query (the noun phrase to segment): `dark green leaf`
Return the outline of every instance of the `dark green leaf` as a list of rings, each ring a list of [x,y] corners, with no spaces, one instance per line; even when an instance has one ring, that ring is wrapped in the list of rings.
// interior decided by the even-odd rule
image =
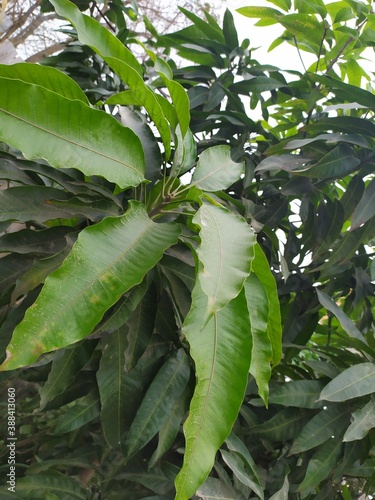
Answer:
[[[350,367],[345,370],[328,384],[322,391],[320,395],[320,400],[335,401],[345,401],[354,398],[373,393],[374,392],[375,374],[375,365],[372,363],[362,363]]]

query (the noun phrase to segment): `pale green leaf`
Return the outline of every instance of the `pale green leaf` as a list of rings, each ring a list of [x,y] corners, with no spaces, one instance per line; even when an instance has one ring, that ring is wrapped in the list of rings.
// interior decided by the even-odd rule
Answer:
[[[306,474],[302,482],[298,487],[297,491],[300,492],[313,489],[329,476],[339,460],[341,454],[342,444],[341,437],[332,438],[318,449],[310,460],[307,469]]]
[[[280,17],[283,16],[283,13],[275,9],[270,7],[256,6],[247,6],[236,9],[238,13],[246,17],[252,18],[269,19],[273,19],[276,23]]]
[[[352,441],[364,438],[367,434],[369,430],[375,427],[375,398],[373,395],[371,399],[363,408],[358,410],[353,413],[353,421],[347,429],[343,439],[344,442]]]
[[[212,317],[206,325],[202,323],[208,300],[197,282],[193,295],[193,305],[182,327],[190,346],[190,353],[196,364],[197,383],[184,429],[186,443],[183,467],[176,479],[177,500],[188,500],[205,480],[213,466],[216,452],[228,436],[237,417],[247,384],[251,347],[246,299],[243,292]]]
[[[87,175],[99,175],[123,188],[137,185],[144,180],[144,153],[139,139],[131,130],[121,126],[118,121],[105,112],[92,108],[78,100],[70,100],[42,87],[20,81],[0,77],[0,140],[21,150],[27,159],[43,158],[56,168],[75,168]]]
[[[245,280],[249,274],[254,253],[253,248],[256,242],[254,233],[252,229],[243,218],[232,213],[221,207],[209,204],[202,204],[192,221],[200,227],[199,233],[201,242],[197,250],[197,254],[202,266],[198,274],[200,285],[203,291],[208,297],[207,311],[208,317],[222,308],[232,299],[238,295],[242,288]]]
[[[142,69],[136,58],[130,50],[112,33],[93,18],[83,14],[80,11],[75,5],[67,0],[51,0],[57,14],[68,19],[72,23],[76,30],[80,41],[91,48],[101,56],[108,64],[129,87],[129,88],[137,93],[137,98],[146,109],[161,134],[167,157],[170,155],[170,147],[171,137],[169,125],[159,104],[158,100],[153,92],[145,83],[142,76]]]
[[[327,385],[322,391],[320,395],[320,400],[335,401],[343,401],[373,393],[375,385],[375,364],[367,362],[349,367],[329,383]]]
[[[4,65],[0,64],[0,77],[3,77],[11,79],[17,79],[27,83],[39,85],[45,88],[71,100],[79,100],[88,105],[89,102],[85,94],[79,85],[74,80],[64,73],[50,66],[44,66],[32,63],[23,62],[11,65]]]
[[[203,500],[244,500],[244,496],[237,490],[236,490],[231,486],[215,478],[209,477],[200,487],[197,492],[197,496]]]
[[[220,145],[218,146],[214,146],[203,151],[200,156],[192,178],[192,183],[196,185],[203,190],[211,192],[229,188],[240,177],[244,170],[244,162],[234,162],[231,158],[230,146]]]
[[[136,453],[152,439],[167,419],[174,405],[183,392],[188,382],[190,374],[190,369],[188,359],[183,349],[179,349],[176,354],[172,355],[165,363],[154,378],[140,406],[128,433],[125,445],[125,453],[129,458]]]
[[[259,486],[263,484],[260,472],[247,447],[236,435],[232,432],[228,437],[225,442],[229,450],[234,451],[240,455],[251,472],[254,479]]]
[[[238,453],[234,452],[228,452],[225,450],[220,450],[223,460],[232,471],[238,480],[253,491],[263,500],[264,498],[263,490],[250,476],[248,471],[245,466],[244,462]]]
[[[60,268],[49,276],[35,304],[27,312],[24,319],[15,330],[7,351],[7,357],[1,369],[12,369],[32,363],[43,353],[71,344],[87,336],[101,319],[105,311],[110,307],[128,290],[142,281],[145,275],[160,259],[164,251],[177,241],[180,230],[178,225],[166,223],[155,223],[149,218],[143,205],[138,202],[131,202],[128,210],[123,216],[115,218],[108,217],[96,225],[88,227],[81,232],[71,252]],[[28,350],[23,349],[26,341]]]
[[[304,427],[294,441],[289,453],[291,455],[303,452],[313,448],[325,442],[342,431],[348,423],[348,413],[342,405],[333,405],[322,410],[311,419]]]

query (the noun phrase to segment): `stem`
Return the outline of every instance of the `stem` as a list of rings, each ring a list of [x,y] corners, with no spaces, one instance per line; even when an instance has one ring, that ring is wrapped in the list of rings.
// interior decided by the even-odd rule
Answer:
[[[306,74],[307,71],[299,48],[297,39],[295,35],[293,35],[294,42],[299,56],[300,61],[301,61],[303,68]]]

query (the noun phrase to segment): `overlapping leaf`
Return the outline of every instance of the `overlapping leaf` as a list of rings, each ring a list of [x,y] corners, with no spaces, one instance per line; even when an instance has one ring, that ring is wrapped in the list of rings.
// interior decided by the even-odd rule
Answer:
[[[87,175],[100,175],[124,188],[137,185],[144,180],[144,153],[138,137],[129,129],[123,127],[111,116],[101,111],[93,109],[80,101],[68,99],[40,86],[6,78],[0,78],[0,140],[20,149],[28,159],[43,158],[56,168],[75,168]]]
[[[1,369],[11,369],[33,363],[42,353],[74,343],[89,334],[108,308],[116,302],[122,294],[141,281],[145,275],[160,259],[165,249],[175,243],[179,234],[179,226],[172,224],[157,224],[149,219],[143,205],[137,202],[132,202],[129,209],[124,216],[117,218],[107,218],[100,223],[82,231],[72,251],[59,269],[49,276],[41,293],[33,307],[28,310],[24,320],[16,329],[7,351],[7,358]],[[29,349],[23,349],[26,341]]]
[[[251,349],[250,327],[248,317],[246,300],[243,292],[214,315],[204,327],[202,321],[208,300],[197,282],[193,295],[193,304],[183,326],[183,330],[189,342],[192,356],[195,362],[197,378],[197,383],[189,412],[189,416],[184,425],[186,444],[183,467],[176,479],[177,500],[188,500],[205,480],[213,466],[216,452],[229,434],[239,410],[247,383]]]

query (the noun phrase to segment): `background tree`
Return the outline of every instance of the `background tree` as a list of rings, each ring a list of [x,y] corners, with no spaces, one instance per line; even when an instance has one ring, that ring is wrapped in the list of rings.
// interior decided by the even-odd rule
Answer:
[[[0,67],[0,135],[3,140],[0,167],[5,189],[0,192],[0,214],[4,232],[14,220],[26,224],[26,229],[0,237],[2,289],[0,299],[3,390],[15,386],[17,394],[18,469],[17,494],[22,498],[103,498],[156,499],[220,498],[315,499],[357,498],[374,492],[374,232],[374,96],[370,86],[361,89],[356,69],[365,49],[374,46],[371,5],[356,1],[325,4],[274,0],[272,7],[244,7],[240,12],[265,24],[281,24],[286,31],[273,45],[287,41],[315,55],[316,61],[304,74],[258,63],[248,40],[240,42],[229,10],[220,25],[207,12],[204,19],[185,11],[192,25],[161,37],[153,27],[140,64],[126,48],[137,44],[133,32],[121,40],[95,21],[87,19],[67,0],[52,0],[57,12],[73,24],[78,38],[44,67],[26,64]]]

